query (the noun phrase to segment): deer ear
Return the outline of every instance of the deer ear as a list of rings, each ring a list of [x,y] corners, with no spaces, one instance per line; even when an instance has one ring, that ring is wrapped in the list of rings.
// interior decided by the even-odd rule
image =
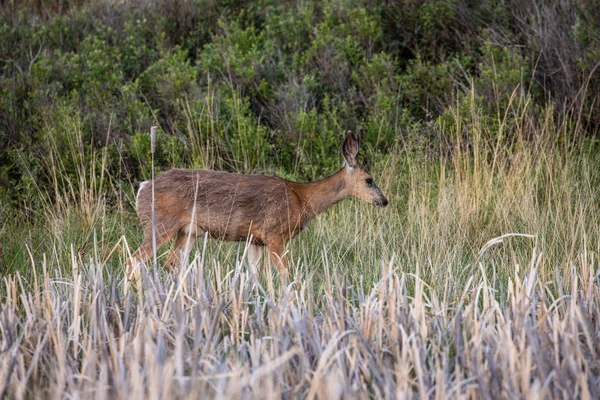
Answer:
[[[349,130],[346,135],[346,138],[343,145],[342,150],[343,155],[349,167],[354,168],[358,165],[357,158],[358,153],[359,149],[359,141],[357,136],[353,132]]]

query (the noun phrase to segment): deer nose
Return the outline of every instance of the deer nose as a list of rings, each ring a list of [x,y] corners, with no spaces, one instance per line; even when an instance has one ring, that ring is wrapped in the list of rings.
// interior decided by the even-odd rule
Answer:
[[[383,195],[381,198],[374,201],[373,203],[376,207],[381,208],[383,208],[387,206],[388,204],[388,200]]]

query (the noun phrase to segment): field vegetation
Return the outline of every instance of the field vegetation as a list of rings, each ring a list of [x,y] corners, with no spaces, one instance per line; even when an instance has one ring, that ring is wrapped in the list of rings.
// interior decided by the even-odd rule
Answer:
[[[401,398],[600,398],[600,191],[599,121],[600,7],[594,1],[472,2],[455,0],[259,2],[182,0],[87,0],[8,1],[0,5],[0,398]],[[152,176],[152,160],[149,130],[158,125],[155,173],[176,166],[274,175],[303,182],[324,177],[341,166],[340,145],[348,128],[361,133],[363,154],[378,185],[391,202],[385,211],[355,200],[345,200],[315,219],[288,247],[290,282],[282,282],[271,265],[255,271],[246,267],[246,244],[200,240],[184,265],[172,272],[162,266],[165,256],[159,252],[157,267],[144,268],[139,285],[126,278],[125,261],[142,239],[134,208],[138,182]]]

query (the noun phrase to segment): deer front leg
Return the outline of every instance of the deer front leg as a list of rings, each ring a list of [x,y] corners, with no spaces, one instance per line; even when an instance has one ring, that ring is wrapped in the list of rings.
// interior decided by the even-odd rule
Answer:
[[[268,249],[270,257],[279,272],[283,277],[287,278],[288,274],[288,265],[287,261],[285,257],[285,241],[282,239],[276,239],[268,243]]]
[[[249,268],[257,273],[260,269],[260,265],[262,259],[263,247],[258,245],[250,244],[247,250],[247,263]]]

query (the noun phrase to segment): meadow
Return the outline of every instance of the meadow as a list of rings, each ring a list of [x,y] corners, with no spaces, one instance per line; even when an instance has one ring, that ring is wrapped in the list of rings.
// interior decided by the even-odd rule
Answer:
[[[561,14],[559,1],[543,7],[524,27],[516,3],[489,8],[448,1],[397,3],[342,2],[274,4],[185,1],[167,2],[139,1],[88,3],[84,1],[11,4],[2,7],[0,109],[0,251],[0,398],[436,398],[586,398],[600,398],[600,225],[597,91],[600,41],[592,32],[598,22],[575,7]],[[183,265],[171,271],[163,266],[167,246],[158,253],[158,265],[143,267],[138,283],[127,278],[125,263],[143,239],[134,209],[137,184],[152,174],[149,126],[159,125],[155,173],[175,166],[275,175],[304,182],[324,177],[342,166],[340,148],[346,129],[358,130],[373,178],[391,203],[383,210],[355,199],[344,200],[317,217],[288,247],[290,279],[284,283],[273,266],[248,269],[245,244],[200,239]],[[534,30],[548,21],[578,17],[580,22],[570,32]],[[542,50],[559,52],[565,65],[553,76],[553,57],[534,46],[557,36],[564,40]],[[457,38],[447,35],[472,17],[473,31]]]

